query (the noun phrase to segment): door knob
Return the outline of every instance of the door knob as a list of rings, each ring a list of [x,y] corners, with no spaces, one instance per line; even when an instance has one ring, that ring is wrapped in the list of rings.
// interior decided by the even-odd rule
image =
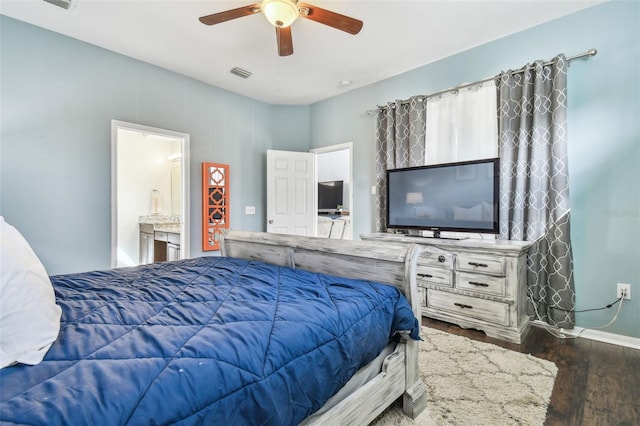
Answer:
[[[272,224],[275,222],[272,220],[268,220],[268,224]]]

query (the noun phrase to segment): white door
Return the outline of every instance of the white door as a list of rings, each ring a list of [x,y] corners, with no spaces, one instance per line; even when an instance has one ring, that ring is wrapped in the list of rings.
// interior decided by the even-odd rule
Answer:
[[[272,150],[267,150],[267,232],[276,233],[315,236],[315,231],[317,213],[315,155],[307,152],[296,152]]]

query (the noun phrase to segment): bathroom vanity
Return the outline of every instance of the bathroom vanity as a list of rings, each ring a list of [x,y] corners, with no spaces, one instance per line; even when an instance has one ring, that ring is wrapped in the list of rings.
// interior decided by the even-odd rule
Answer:
[[[180,233],[181,225],[179,217],[173,216],[151,215],[149,216],[141,216],[139,224],[140,233],[139,264],[145,264],[157,262],[179,260],[180,258],[180,243],[181,237]]]

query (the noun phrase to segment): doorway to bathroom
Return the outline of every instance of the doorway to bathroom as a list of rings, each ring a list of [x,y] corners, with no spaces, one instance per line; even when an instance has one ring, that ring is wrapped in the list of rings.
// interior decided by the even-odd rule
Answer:
[[[113,120],[111,132],[112,140],[112,234],[111,263],[112,267],[134,266],[155,261],[175,260],[189,257],[189,134],[132,123]]]

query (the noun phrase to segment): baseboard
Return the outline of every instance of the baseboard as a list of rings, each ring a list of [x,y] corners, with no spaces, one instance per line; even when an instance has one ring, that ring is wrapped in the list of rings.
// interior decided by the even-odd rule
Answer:
[[[553,329],[569,337],[574,337],[579,335],[579,337],[602,342],[631,348],[640,350],[640,338],[633,337],[617,334],[604,332],[599,330],[587,329],[576,327],[572,329]],[[541,321],[535,320],[532,321],[532,325],[545,328],[551,326]]]

